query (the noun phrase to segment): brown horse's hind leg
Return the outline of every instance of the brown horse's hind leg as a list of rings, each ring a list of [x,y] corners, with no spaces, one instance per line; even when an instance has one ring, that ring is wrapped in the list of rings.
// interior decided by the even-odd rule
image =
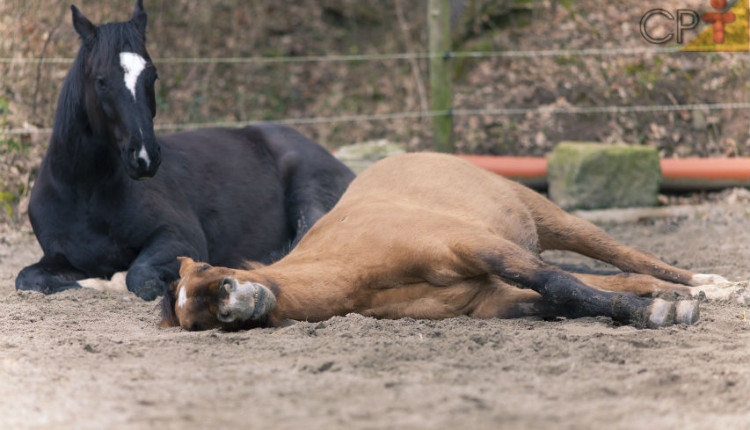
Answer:
[[[582,316],[569,306],[556,304],[544,299],[540,294],[533,290],[520,288],[493,277],[492,286],[487,292],[469,315],[474,318],[510,318],[533,317],[550,318],[563,316],[568,317]]]
[[[697,320],[698,314],[697,302],[685,302],[678,308],[673,303],[658,299],[642,298],[632,294],[603,291],[588,286],[572,275],[545,263],[534,254],[507,240],[497,237],[492,239],[486,238],[474,242],[473,247],[456,250],[466,263],[476,267],[481,267],[487,274],[497,276],[508,282],[516,284],[523,288],[529,288],[540,294],[544,301],[560,309],[562,315],[577,316],[607,316],[619,321],[643,327],[659,327],[669,325],[675,322],[693,323]]]
[[[539,238],[540,247],[544,250],[558,249],[571,251],[612,264],[623,271],[650,275],[667,281],[690,285],[695,285],[694,273],[687,270],[677,268],[663,262],[654,255],[620,244],[599,228],[587,221],[567,213],[542,196],[520,185],[516,185],[517,194],[534,217]]]
[[[509,284],[496,277],[492,277],[491,285],[486,289],[486,293],[481,297],[479,302],[469,315],[475,318],[516,318],[528,316],[558,316],[560,312],[555,312],[541,296],[540,294],[532,290],[519,288]]]

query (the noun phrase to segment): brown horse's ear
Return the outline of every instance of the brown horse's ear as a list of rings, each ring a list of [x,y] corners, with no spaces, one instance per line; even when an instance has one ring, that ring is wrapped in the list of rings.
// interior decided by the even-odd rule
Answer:
[[[189,257],[179,256],[177,258],[180,263],[180,269],[179,271],[180,277],[185,277],[190,271],[190,270],[195,263],[193,259]]]
[[[178,282],[174,281],[167,288],[161,303],[161,308],[162,320],[159,324],[159,328],[175,327],[180,325],[176,315],[174,308],[177,286],[178,288]]]

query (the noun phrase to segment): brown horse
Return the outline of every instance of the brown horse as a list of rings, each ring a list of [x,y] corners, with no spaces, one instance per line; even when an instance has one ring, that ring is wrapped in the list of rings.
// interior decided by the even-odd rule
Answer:
[[[451,156],[421,153],[404,155],[380,161],[355,179],[336,206],[313,226],[289,255],[272,265],[239,270],[215,267],[182,257],[179,282],[173,283],[163,302],[163,326],[178,326],[190,330],[217,328],[240,329],[262,326],[275,326],[287,319],[315,321],[353,312],[380,318],[416,318],[435,319],[466,315],[479,318],[507,318],[533,315],[574,317],[603,315],[639,327],[661,327],[676,323],[692,324],[699,319],[698,300],[669,301],[652,297],[664,293],[669,296],[696,297],[700,291],[715,291],[687,286],[727,283],[719,275],[700,275],[668,265],[656,257],[618,243],[599,228],[565,212],[534,191]],[[568,273],[541,260],[539,252],[552,249],[571,250],[618,266],[624,273],[608,276]]]

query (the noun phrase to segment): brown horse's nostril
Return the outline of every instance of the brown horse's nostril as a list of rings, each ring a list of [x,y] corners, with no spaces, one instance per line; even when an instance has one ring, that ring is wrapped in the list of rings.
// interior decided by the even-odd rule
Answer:
[[[222,287],[227,293],[231,293],[235,291],[236,291],[236,282],[234,279],[230,278],[225,278],[222,282]]]

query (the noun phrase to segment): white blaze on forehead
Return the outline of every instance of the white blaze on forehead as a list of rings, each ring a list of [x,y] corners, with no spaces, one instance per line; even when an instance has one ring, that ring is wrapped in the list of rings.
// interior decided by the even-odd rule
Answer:
[[[181,308],[185,306],[187,302],[187,297],[185,289],[183,286],[180,286],[179,289],[177,306]]]
[[[139,76],[145,68],[146,62],[143,57],[135,53],[129,52],[120,52],[120,62],[124,72],[124,78],[125,84],[135,99],[136,97],[135,86]]]

